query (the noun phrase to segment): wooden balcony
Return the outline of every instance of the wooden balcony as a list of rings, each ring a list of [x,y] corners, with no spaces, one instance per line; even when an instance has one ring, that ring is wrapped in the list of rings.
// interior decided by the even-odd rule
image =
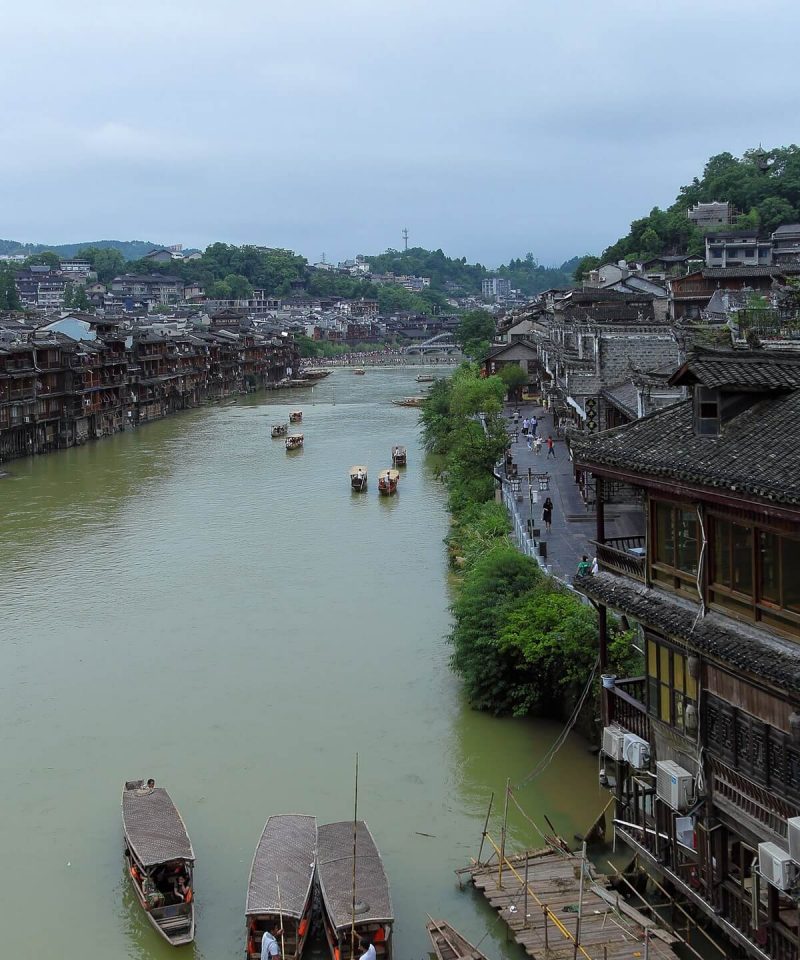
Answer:
[[[645,582],[646,576],[646,563],[645,540],[643,536],[607,538],[603,543],[596,541],[589,541],[593,544],[600,569],[630,577],[641,582]]]
[[[645,690],[646,678],[642,676],[617,681],[613,688],[603,688],[603,692],[606,696],[608,719],[609,723],[615,723],[632,733],[649,741],[649,728],[645,700]]]

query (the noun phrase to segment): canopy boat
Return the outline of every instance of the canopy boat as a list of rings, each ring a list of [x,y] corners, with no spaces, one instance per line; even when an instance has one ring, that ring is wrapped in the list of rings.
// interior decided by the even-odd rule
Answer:
[[[436,378],[432,375],[426,375],[420,374],[415,378],[417,383],[425,383],[434,382]]]
[[[407,452],[405,446],[395,445],[392,449],[392,462],[395,467],[406,466],[407,464]]]
[[[272,425],[271,430],[271,434],[272,438],[276,438],[285,437],[288,432],[288,424],[285,423],[281,424],[276,424]]]
[[[381,857],[366,823],[358,820],[355,825],[355,865],[354,860],[354,821],[347,821],[320,826],[318,837],[317,872],[322,901],[323,926],[333,960],[352,960],[360,955],[359,938],[369,939],[374,944],[378,960],[391,960],[391,932],[394,919],[388,881],[384,869]],[[355,944],[352,935],[353,927],[355,932]],[[355,898],[355,916],[352,910]]]
[[[143,780],[126,781],[122,795],[122,816],[125,847],[124,858],[136,897],[154,929],[169,943],[175,946],[190,943],[194,940],[195,924],[192,876],[195,856],[183,820],[165,789],[160,787],[148,787]]]
[[[432,942],[434,952],[438,960],[486,960],[485,955],[479,951],[451,926],[447,921],[430,919],[426,926]]]
[[[290,434],[286,437],[285,442],[286,450],[289,451],[296,450],[302,448],[304,444],[304,435],[301,433],[296,433],[294,434]]]
[[[366,467],[362,465],[356,465],[351,467],[349,473],[352,491],[362,492],[367,489],[368,480]]]
[[[410,397],[405,397],[391,400],[391,402],[396,405],[407,407],[421,407],[425,401],[426,398],[422,396],[414,396]]]
[[[313,883],[315,868],[317,837],[317,826],[315,817],[300,815],[281,815],[268,818],[255,853],[251,868],[246,904],[246,960],[260,960],[263,933],[270,922],[283,928],[283,937],[277,937],[281,950],[281,960],[300,960],[309,935],[313,908]]]
[[[378,488],[380,493],[386,495],[391,495],[396,493],[399,479],[399,471],[396,469],[387,469],[380,472],[378,480]]]
[[[362,368],[356,368],[354,369],[353,370],[353,374],[362,376],[365,375],[366,371]]]
[[[305,379],[312,380],[320,380],[330,375],[331,371],[327,369],[319,368],[310,368],[302,371],[302,374]]]
[[[303,418],[303,414],[301,410],[296,410],[289,413],[289,423],[298,423],[302,422]]]

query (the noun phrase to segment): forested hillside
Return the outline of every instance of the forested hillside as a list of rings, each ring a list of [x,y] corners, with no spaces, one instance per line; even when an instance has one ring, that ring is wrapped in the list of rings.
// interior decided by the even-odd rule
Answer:
[[[0,239],[0,255],[13,255],[22,254],[29,256],[47,251],[51,251],[63,257],[74,257],[82,248],[91,247],[103,249],[110,249],[119,251],[125,260],[134,260],[145,256],[148,252],[161,246],[147,241],[133,241],[105,240],[57,245],[37,243],[24,243],[17,241]]]
[[[746,151],[740,159],[727,152],[712,156],[706,164],[702,175],[680,189],[674,203],[665,210],[656,207],[646,216],[632,222],[629,233],[607,248],[599,257],[586,257],[581,260],[577,273],[603,262],[646,259],[663,253],[703,255],[704,251],[704,234],[687,219],[687,210],[698,202],[730,201],[739,213],[733,226],[718,229],[757,229],[767,235],[781,224],[800,221],[800,147],[794,144],[770,150],[754,149]]]

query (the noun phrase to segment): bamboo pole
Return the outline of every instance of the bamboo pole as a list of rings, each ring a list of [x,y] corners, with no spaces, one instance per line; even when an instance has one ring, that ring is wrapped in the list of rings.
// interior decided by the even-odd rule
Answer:
[[[510,788],[510,778],[507,778],[505,794],[504,813],[501,835],[501,843],[499,856],[498,879],[498,887],[502,889],[502,880],[503,866],[505,858],[505,850],[507,827],[508,811],[508,807]]]
[[[582,919],[583,896],[586,852],[586,841],[584,840],[582,846],[580,865],[579,892],[578,909],[573,957],[576,960],[580,942]]]
[[[494,792],[492,791],[483,829],[477,862],[480,866],[482,853],[487,833],[488,824],[493,804]]]
[[[278,900],[280,933],[281,939],[281,960],[285,960],[285,942],[283,925],[282,902],[280,884],[278,874],[276,874],[276,880]]]
[[[353,836],[353,864],[352,887],[352,910],[351,933],[351,960],[355,960],[355,927],[356,905],[356,871],[357,837],[358,797],[358,753],[355,754],[355,778],[354,801]]]

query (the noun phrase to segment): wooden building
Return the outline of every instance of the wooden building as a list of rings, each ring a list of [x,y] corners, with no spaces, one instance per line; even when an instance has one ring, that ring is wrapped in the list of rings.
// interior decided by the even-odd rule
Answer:
[[[644,652],[643,676],[604,681],[602,754],[606,779],[616,798],[615,833],[703,919],[707,929],[728,943],[728,956],[797,960],[799,954],[800,810],[800,353],[708,350],[693,353],[670,381],[689,390],[691,398],[639,420],[573,444],[575,468],[596,478],[598,574],[575,578],[576,585],[600,610],[600,664],[605,666],[607,610],[613,610],[638,624]],[[640,537],[616,542],[605,537],[603,492],[616,483],[633,487],[643,505]]]

